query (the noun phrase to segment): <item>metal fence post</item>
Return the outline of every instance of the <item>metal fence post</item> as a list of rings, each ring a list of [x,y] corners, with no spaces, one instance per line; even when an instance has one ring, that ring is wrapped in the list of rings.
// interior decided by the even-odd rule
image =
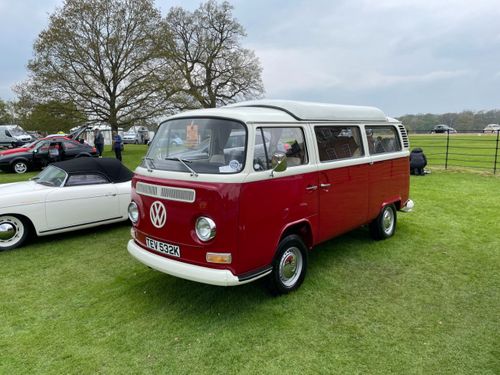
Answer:
[[[445,169],[447,169],[448,162],[449,146],[450,132],[448,128],[447,133],[447,139],[446,148],[445,165]]]
[[[499,138],[500,130],[497,130],[496,133],[497,133],[496,140],[495,156],[494,161],[494,169],[493,167],[494,174],[496,174],[497,166],[498,155],[499,147]]]

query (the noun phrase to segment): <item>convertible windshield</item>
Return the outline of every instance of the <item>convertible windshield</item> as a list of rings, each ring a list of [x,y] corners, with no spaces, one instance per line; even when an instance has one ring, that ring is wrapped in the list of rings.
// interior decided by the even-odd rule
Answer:
[[[207,118],[193,118],[191,119],[180,119],[168,121],[162,124],[149,148],[148,154],[143,162],[143,167],[155,169],[190,173],[194,175],[200,173],[218,174],[237,173],[241,171],[244,165],[247,143],[247,131],[243,124],[235,121]]]
[[[67,173],[61,169],[51,165],[50,165],[41,172],[33,179],[36,183],[48,186],[53,186],[57,187],[62,186],[67,176]]]

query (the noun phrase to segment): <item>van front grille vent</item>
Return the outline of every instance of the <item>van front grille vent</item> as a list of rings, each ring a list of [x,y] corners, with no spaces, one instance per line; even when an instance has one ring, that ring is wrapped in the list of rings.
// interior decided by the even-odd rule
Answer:
[[[400,130],[402,137],[404,149],[405,147],[406,149],[410,147],[409,142],[409,138],[405,127],[402,124],[398,126]]]
[[[136,187],[136,191],[138,194],[163,199],[177,201],[192,203],[195,201],[195,190],[191,189],[178,188],[163,186],[155,185],[142,182],[137,182]]]

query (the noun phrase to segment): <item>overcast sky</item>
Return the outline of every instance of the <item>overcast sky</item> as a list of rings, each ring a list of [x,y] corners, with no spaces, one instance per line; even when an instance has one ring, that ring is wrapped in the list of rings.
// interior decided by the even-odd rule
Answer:
[[[247,31],[247,37],[243,41],[244,46],[255,51],[263,67],[263,77],[267,99],[289,99],[376,106],[391,116],[418,113],[438,113],[500,109],[500,0],[339,0],[232,0],[234,15]],[[32,54],[32,45],[40,31],[47,26],[48,16],[63,0],[0,0],[0,98],[4,100],[15,99],[11,87],[27,77],[26,65]],[[155,0],[164,16],[174,4],[190,10],[197,8],[202,1],[184,0]]]

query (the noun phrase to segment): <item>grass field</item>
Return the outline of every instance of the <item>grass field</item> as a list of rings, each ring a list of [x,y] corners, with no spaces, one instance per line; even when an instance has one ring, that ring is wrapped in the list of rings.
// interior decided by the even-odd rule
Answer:
[[[231,288],[208,286],[179,279],[150,270],[132,259],[126,250],[130,227],[118,225],[36,239],[20,249],[0,253],[0,374],[143,374],[215,374],[219,373],[260,374],[500,374],[500,294],[499,177],[473,174],[437,171],[424,177],[411,177],[411,195],[416,204],[414,213],[399,215],[396,236],[383,242],[372,242],[365,227],[316,247],[311,254],[308,275],[298,292],[278,298],[271,298],[262,282]],[[131,168],[137,164],[144,147],[129,145],[124,154],[124,160]],[[8,182],[12,175],[0,173],[0,182]]]

